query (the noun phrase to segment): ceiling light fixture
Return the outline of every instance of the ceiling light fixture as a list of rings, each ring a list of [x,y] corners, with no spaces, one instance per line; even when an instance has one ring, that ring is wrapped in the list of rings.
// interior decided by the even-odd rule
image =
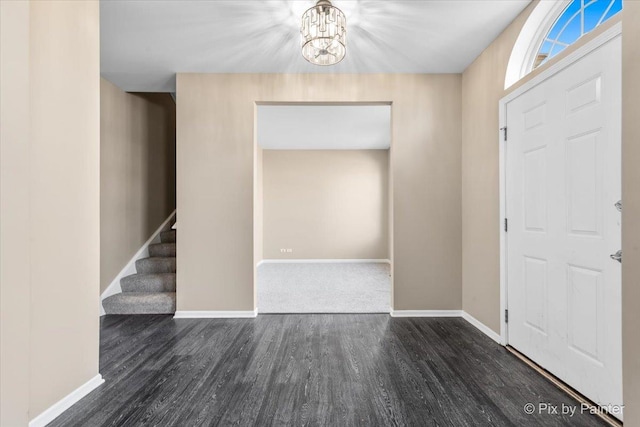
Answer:
[[[325,66],[337,64],[345,57],[346,51],[346,19],[344,13],[339,9],[333,6],[329,0],[318,0],[315,6],[307,10],[302,16],[302,24],[301,28],[302,42],[302,54],[304,58],[312,64]]]

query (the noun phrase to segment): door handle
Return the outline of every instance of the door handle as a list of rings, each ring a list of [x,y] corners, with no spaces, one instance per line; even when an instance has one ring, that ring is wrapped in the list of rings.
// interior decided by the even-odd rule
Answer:
[[[619,262],[622,263],[622,250],[620,250],[615,253],[616,254],[612,254],[611,253],[610,258]]]
[[[623,200],[619,200],[619,201],[614,204],[614,205],[619,212],[622,212],[622,206],[623,208],[622,201]]]

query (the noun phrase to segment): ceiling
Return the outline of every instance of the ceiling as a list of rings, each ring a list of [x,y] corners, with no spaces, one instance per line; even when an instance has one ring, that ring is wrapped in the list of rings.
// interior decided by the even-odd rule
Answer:
[[[321,67],[309,64],[301,57],[299,27],[301,14],[315,2],[305,0],[180,0],[100,0],[101,28],[101,75],[127,91],[175,92],[175,73],[181,72],[226,73],[461,73],[526,6],[531,0],[450,0],[430,1],[408,0],[335,0],[334,5],[342,9],[347,17],[347,54],[345,60],[335,66]]]
[[[391,105],[311,105],[257,105],[257,142],[263,149],[294,150],[320,150],[389,149],[391,140]]]

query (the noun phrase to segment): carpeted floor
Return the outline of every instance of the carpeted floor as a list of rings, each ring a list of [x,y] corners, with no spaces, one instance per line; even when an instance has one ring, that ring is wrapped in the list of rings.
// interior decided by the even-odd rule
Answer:
[[[391,284],[389,264],[383,263],[266,263],[258,267],[258,289],[257,304],[259,313],[388,313],[390,309],[390,300]]]

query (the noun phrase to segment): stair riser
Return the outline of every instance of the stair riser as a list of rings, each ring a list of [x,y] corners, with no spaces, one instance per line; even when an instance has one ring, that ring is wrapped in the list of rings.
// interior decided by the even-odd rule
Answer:
[[[169,231],[164,231],[160,233],[161,241],[163,243],[175,243],[176,241],[176,230],[167,230]]]
[[[176,248],[175,244],[161,244],[159,245],[149,245],[149,255],[153,257],[176,257]]]
[[[130,303],[121,301],[111,303],[107,302],[103,302],[103,306],[105,310],[106,314],[117,314],[121,315],[140,314],[171,314],[175,313],[175,300],[173,303],[169,302],[161,304],[148,305],[140,302],[134,302]]]
[[[175,274],[164,277],[162,276],[153,276],[137,275],[125,277],[121,281],[121,287],[123,292],[175,292],[176,286],[176,279]]]
[[[160,309],[156,308],[149,308],[137,305],[131,305],[122,307],[121,306],[115,307],[105,308],[105,313],[112,315],[125,315],[148,314],[175,314],[175,305],[171,305]]]
[[[175,258],[160,258],[158,259],[142,259],[136,261],[136,270],[138,274],[145,274],[168,273],[176,273],[176,263]]]

